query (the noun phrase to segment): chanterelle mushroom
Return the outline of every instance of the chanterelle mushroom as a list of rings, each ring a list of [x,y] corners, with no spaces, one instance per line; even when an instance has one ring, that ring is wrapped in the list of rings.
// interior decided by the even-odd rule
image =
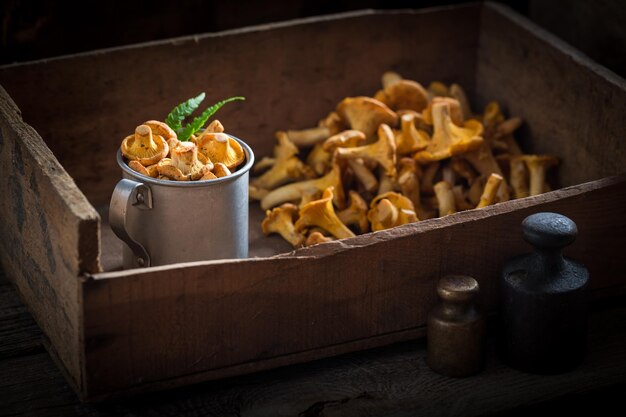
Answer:
[[[331,131],[328,127],[322,126],[300,130],[287,130],[286,133],[290,141],[299,147],[308,147],[316,144],[322,142],[331,136]]]
[[[204,164],[198,160],[197,147],[193,142],[180,142],[179,145],[171,150],[171,159],[165,158],[158,163],[157,167],[159,174],[180,181],[198,180],[214,167],[212,163]]]
[[[493,173],[489,177],[486,183],[478,205],[477,204],[476,208],[480,208],[485,207],[494,203],[497,192],[503,181],[503,177],[501,175]]]
[[[309,234],[306,239],[304,245],[308,247],[309,246],[311,246],[323,243],[329,242],[335,240],[333,237],[326,236],[322,233],[318,231],[314,231]]]
[[[340,220],[335,213],[332,201],[333,197],[333,187],[329,187],[324,190],[321,199],[312,201],[306,204],[301,208],[299,213],[300,217],[295,224],[295,230],[299,232],[314,226],[320,227],[339,239],[341,239],[355,236],[353,232],[344,224]]]
[[[527,165],[530,176],[530,195],[533,196],[543,193],[545,185],[545,178],[547,169],[550,167],[558,164],[558,160],[556,157],[548,155],[523,155],[521,157]]]
[[[457,126],[463,126],[464,118],[461,106],[458,100],[448,97],[435,97],[429,104],[427,108],[422,111],[422,120],[427,124],[432,125],[434,124],[433,119],[432,109],[436,104],[445,103],[449,105],[449,111],[450,117],[453,123]]]
[[[434,128],[433,136],[426,149],[415,154],[414,157],[419,163],[425,163],[445,159],[455,155],[478,149],[483,142],[483,138],[480,136],[482,132],[482,125],[477,120],[469,120],[464,123],[464,127],[458,127],[451,120],[449,112],[449,105],[446,103],[438,103],[433,106],[432,113]]]
[[[263,220],[262,225],[263,234],[267,235],[274,233],[279,234],[296,248],[301,247],[304,242],[304,235],[296,231],[294,225],[293,220],[298,212],[298,208],[296,205],[289,203],[285,203],[278,207],[266,211],[266,218]]]
[[[417,129],[414,122],[415,116],[411,114],[404,114],[401,118],[401,130],[395,137],[397,145],[397,153],[402,156],[425,149],[428,145],[430,139],[427,133]]]
[[[422,111],[428,104],[429,99],[427,91],[418,83],[411,80],[402,79],[388,84],[384,89],[379,91],[375,94],[374,98],[384,103],[392,110],[400,110],[404,109],[409,110]]]
[[[220,162],[227,166],[231,170],[235,168],[245,160],[245,154],[242,147],[237,141],[226,134],[222,133],[208,133],[202,135],[197,141],[198,151],[208,158],[211,162]]]
[[[347,208],[337,213],[340,220],[347,225],[354,225],[358,226],[360,233],[367,233],[369,230],[369,222],[367,218],[368,206],[364,199],[354,190],[350,190],[349,197],[350,204]]]
[[[339,103],[337,107],[337,112],[345,123],[349,125],[351,129],[359,130],[365,134],[367,138],[373,138],[378,128],[382,123],[392,126],[396,126],[398,122],[398,115],[390,109],[383,103],[378,100],[367,97],[361,96],[359,97],[350,97],[346,98]]]
[[[288,138],[286,132],[278,131],[276,135],[278,143],[274,149],[274,154],[275,158],[272,167],[261,176],[251,181],[255,186],[267,189],[272,189],[286,183],[305,178],[311,178],[314,174],[311,169],[304,164],[300,159],[295,156],[298,152],[297,148]]]
[[[378,129],[378,141],[369,145],[350,148],[339,148],[335,151],[335,155],[339,158],[360,158],[377,162],[386,172],[390,177],[395,178],[397,173],[396,170],[396,145],[393,133],[389,126],[385,124],[381,124]]]
[[[335,190],[333,194],[335,203],[339,208],[344,208],[345,200],[341,178],[341,170],[338,164],[334,163],[331,170],[327,174],[320,178],[297,182],[285,185],[269,192],[261,201],[261,207],[266,210],[280,204],[285,202],[299,200],[304,192],[322,191],[329,187],[333,186]]]
[[[370,204],[370,209],[367,216],[371,223],[371,227],[373,231],[378,231],[401,225],[418,221],[412,202],[404,196],[395,192],[388,192],[375,197]]]
[[[151,128],[147,125],[140,125],[135,130],[134,134],[126,137],[122,142],[120,149],[123,156],[130,160],[135,160],[145,166],[151,165],[158,162],[167,155],[169,151],[169,147],[165,139],[159,135],[153,135]]]
[[[330,137],[323,142],[323,149],[329,152],[333,151],[337,148],[345,148],[354,147],[363,142],[366,138],[364,133],[358,130],[345,130]]]
[[[149,176],[157,179],[158,175],[157,164],[150,165],[146,167],[142,165],[142,164],[135,160],[128,161],[128,166],[135,171],[146,176]]]
[[[434,188],[438,203],[439,215],[441,217],[451,214],[456,213],[456,206],[455,199],[451,184],[446,181],[441,181],[434,185]]]

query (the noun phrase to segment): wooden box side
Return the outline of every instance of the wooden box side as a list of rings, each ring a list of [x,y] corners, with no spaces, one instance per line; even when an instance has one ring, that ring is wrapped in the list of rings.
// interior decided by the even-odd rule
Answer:
[[[217,114],[229,132],[248,142],[259,156],[271,154],[275,142],[273,133],[278,129],[295,129],[314,126],[346,96],[371,95],[380,88],[380,78],[393,62],[393,68],[408,77],[427,82],[434,79],[461,83],[472,94],[480,9],[474,5],[412,12],[362,12],[283,23],[165,41],[0,68],[0,81],[21,108],[25,119],[38,130],[52,150],[95,207],[107,204],[114,186],[121,175],[113,157],[122,138],[131,133],[136,126],[146,120],[165,117],[174,105],[203,91],[207,93],[206,104],[233,95],[246,95],[246,102],[229,104]]]
[[[300,250],[288,255],[271,258],[186,264],[140,270],[99,274],[83,283],[85,322],[87,396],[99,396],[118,391],[134,392],[178,385],[333,355],[347,349],[366,348],[417,336],[436,298],[435,283],[440,276],[450,273],[464,273],[477,277],[482,288],[482,304],[491,311],[495,307],[498,270],[510,256],[530,250],[521,238],[520,223],[529,214],[539,211],[554,211],[566,214],[583,227],[578,239],[566,252],[574,258],[585,259],[592,276],[592,287],[602,288],[623,283],[624,260],[620,243],[626,230],[622,207],[626,202],[626,177],[614,177],[521,200],[416,223],[385,231]]]
[[[626,148],[623,144],[626,137],[624,118],[626,110],[626,81],[591,60],[583,54],[546,31],[511,11],[505,6],[490,4],[483,8],[477,67],[476,91],[481,104],[494,99],[504,104],[510,115],[521,116],[525,122],[522,132],[524,137],[523,148],[535,153],[544,153],[557,156],[560,160],[557,176],[564,187],[626,172]]]
[[[79,282],[84,272],[99,272],[98,256],[99,250],[99,216],[55,158],[34,129],[23,122],[19,110],[4,89],[0,86],[0,197],[0,262],[8,277],[12,278],[18,291],[47,337],[51,350],[65,367],[74,383],[78,386],[81,379],[82,341],[82,306],[79,299]]]

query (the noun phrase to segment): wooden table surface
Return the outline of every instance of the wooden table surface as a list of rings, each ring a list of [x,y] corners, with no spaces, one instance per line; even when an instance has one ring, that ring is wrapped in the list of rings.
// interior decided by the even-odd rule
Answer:
[[[434,373],[425,364],[425,345],[423,341],[407,342],[386,347],[220,381],[209,382],[170,391],[96,404],[81,404],[44,347],[43,334],[0,269],[0,416],[182,416],[393,416],[435,415],[450,416],[493,415],[524,415],[538,411],[599,415],[612,407],[623,408],[622,397],[626,392],[626,301],[622,298],[595,304],[590,320],[589,353],[584,363],[574,371],[557,376],[541,376],[526,374],[507,368],[490,352],[485,372],[476,376],[462,379],[447,378]]]

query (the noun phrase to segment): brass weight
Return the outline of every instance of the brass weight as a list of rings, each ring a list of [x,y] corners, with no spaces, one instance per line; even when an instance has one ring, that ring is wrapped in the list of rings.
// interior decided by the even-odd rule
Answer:
[[[485,324],[484,316],[475,309],[475,298],[479,291],[478,282],[472,277],[461,275],[450,275],[441,279],[438,284],[437,291],[442,302],[431,311],[428,318],[427,331],[427,363],[434,371],[447,376],[458,377],[465,377],[479,372],[484,367],[484,346]]]

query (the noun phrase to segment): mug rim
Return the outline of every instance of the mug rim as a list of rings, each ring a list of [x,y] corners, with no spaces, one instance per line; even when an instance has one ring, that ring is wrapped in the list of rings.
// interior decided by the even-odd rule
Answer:
[[[227,135],[237,141],[242,147],[246,156],[246,163],[239,169],[229,175],[219,178],[205,180],[185,181],[160,180],[140,173],[131,169],[125,161],[120,149],[117,150],[117,162],[121,169],[126,173],[145,183],[149,183],[157,185],[165,186],[189,188],[204,187],[231,181],[235,180],[249,171],[254,163],[254,154],[250,146],[242,140],[232,135],[228,134]]]

